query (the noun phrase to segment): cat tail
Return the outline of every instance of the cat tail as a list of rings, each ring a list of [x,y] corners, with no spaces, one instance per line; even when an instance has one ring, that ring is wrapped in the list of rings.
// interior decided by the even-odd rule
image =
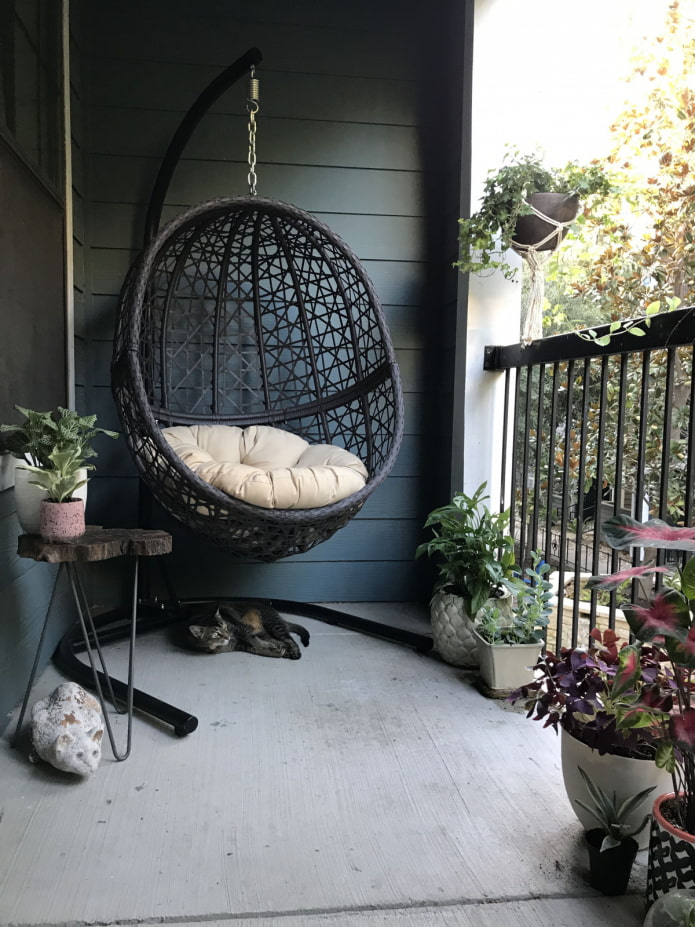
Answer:
[[[300,639],[303,646],[308,648],[310,640],[310,633],[302,626],[288,621],[287,625],[289,631],[296,634]]]

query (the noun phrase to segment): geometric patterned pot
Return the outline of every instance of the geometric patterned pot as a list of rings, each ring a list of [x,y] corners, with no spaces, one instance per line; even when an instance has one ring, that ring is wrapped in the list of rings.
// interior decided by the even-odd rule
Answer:
[[[477,643],[472,624],[465,611],[462,598],[454,594],[438,591],[431,600],[431,622],[434,648],[444,661],[457,667],[475,667],[478,663]]]
[[[661,804],[674,796],[672,792],[658,797],[654,803],[650,837],[647,879],[647,904],[651,905],[656,899],[672,889],[695,889],[695,836],[688,833],[674,826],[665,819],[661,811]]]

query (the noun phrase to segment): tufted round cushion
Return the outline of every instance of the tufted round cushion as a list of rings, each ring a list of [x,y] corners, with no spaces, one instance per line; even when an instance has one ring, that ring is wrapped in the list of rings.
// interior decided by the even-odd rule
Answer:
[[[192,471],[218,489],[251,504],[265,508],[290,509],[306,509],[324,506],[348,497],[364,487],[368,474],[360,458],[342,448],[327,444],[311,445],[303,439],[289,432],[269,426],[253,426],[245,428],[222,425],[196,425],[165,428],[162,433],[174,451]]]

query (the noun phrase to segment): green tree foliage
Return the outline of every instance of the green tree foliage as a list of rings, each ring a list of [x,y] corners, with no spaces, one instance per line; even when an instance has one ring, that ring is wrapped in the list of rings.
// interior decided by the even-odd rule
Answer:
[[[695,303],[695,20],[675,1],[669,7],[663,32],[644,45],[628,81],[630,101],[611,127],[613,144],[604,168],[622,177],[618,193],[606,197],[579,218],[573,239],[547,271],[544,331],[546,335],[612,322],[615,331],[628,329],[639,337],[650,321],[631,326],[629,320]],[[670,422],[663,422],[667,351],[653,352],[651,359],[645,422],[641,420],[642,369],[638,354],[629,360],[621,390],[621,358],[611,358],[604,395],[600,386],[600,366],[592,366],[588,384],[581,375],[575,380],[575,409],[570,412],[577,429],[558,435],[553,461],[547,460],[548,470],[563,468],[567,450],[570,481],[578,477],[581,450],[586,450],[584,488],[596,477],[599,458],[603,484],[615,486],[620,462],[624,487],[634,487],[641,469],[645,496],[653,512],[658,504],[665,458],[668,462],[667,513],[676,520],[682,517],[687,464],[687,434],[690,393],[691,348],[675,351],[675,371],[670,387],[673,403]],[[625,409],[620,456],[615,441],[621,404]],[[587,416],[581,442],[577,434],[584,409]],[[600,407],[604,413],[603,444],[598,425]]]
[[[675,1],[669,6],[664,31],[643,49],[627,82],[631,100],[611,127],[613,144],[604,166],[621,177],[619,191],[602,199],[591,211],[579,217],[576,242],[549,274],[549,329],[560,321],[565,329],[583,327],[584,321],[621,321],[695,302],[695,21]]]

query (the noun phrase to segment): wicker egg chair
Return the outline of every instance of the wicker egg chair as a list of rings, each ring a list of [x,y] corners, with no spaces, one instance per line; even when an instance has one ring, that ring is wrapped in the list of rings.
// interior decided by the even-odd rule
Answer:
[[[208,89],[189,112],[187,131],[179,130],[162,165],[148,216],[149,242],[130,270],[122,289],[112,365],[112,387],[125,438],[141,477],[157,501],[182,524],[238,556],[270,561],[304,552],[332,536],[356,514],[393,468],[404,430],[401,382],[383,311],[370,280],[351,249],[323,223],[297,207],[256,195],[222,197],[190,208],[156,233],[164,192],[186,139],[204,111],[229,83],[218,79],[214,94]],[[312,444],[336,444],[360,457],[369,474],[364,488],[345,499],[316,508],[284,510],[262,508],[228,495],[198,477],[174,452],[162,434],[162,427],[193,424],[270,425],[293,432]],[[257,52],[228,69],[233,80],[261,55]]]
[[[180,522],[237,555],[269,561],[306,551],[331,536],[359,511],[393,466],[402,438],[403,416],[400,378],[381,307],[369,279],[348,246],[314,217],[292,206],[256,196],[236,196],[206,202],[182,214],[162,230],[131,270],[122,294],[112,370],[113,390],[125,437],[142,478],[158,502]],[[161,433],[162,427],[185,424],[270,425],[286,429],[314,444],[337,444],[359,456],[370,474],[364,489],[345,499],[319,508],[282,510],[257,507],[223,493],[195,475],[173,451]]]

